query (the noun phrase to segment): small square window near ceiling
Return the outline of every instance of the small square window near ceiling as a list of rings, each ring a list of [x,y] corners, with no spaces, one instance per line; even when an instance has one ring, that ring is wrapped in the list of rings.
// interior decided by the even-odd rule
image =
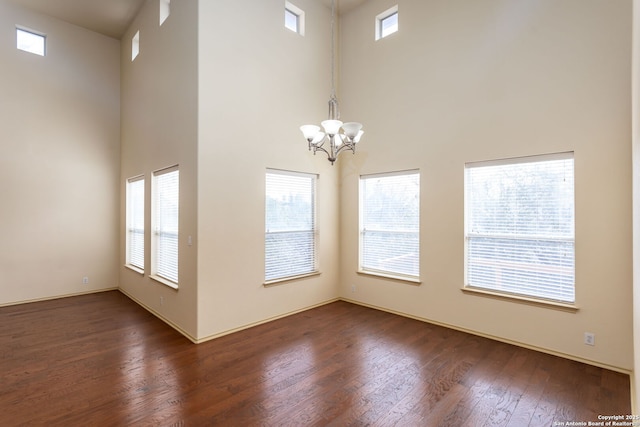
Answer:
[[[159,4],[160,8],[159,13],[159,24],[162,25],[169,16],[170,14],[170,0],[159,0]]]
[[[305,19],[305,12],[296,6],[289,2],[285,0],[285,5],[284,22],[285,28],[290,30],[301,35],[304,35]]]
[[[375,25],[375,39],[378,40],[386,37],[398,31],[399,27],[398,16],[398,7],[397,5],[376,16]]]
[[[135,60],[138,55],[140,51],[140,33],[141,32],[137,31],[132,39],[132,43],[131,48],[132,52],[131,59],[132,61]]]
[[[17,49],[31,53],[41,56],[45,56],[45,41],[46,37],[44,35],[28,30],[20,28],[16,28]]]

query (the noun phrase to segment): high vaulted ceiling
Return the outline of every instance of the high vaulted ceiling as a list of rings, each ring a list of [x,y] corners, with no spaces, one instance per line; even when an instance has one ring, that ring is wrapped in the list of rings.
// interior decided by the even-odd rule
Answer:
[[[8,0],[36,11],[114,38],[120,39],[142,5],[147,0]],[[340,13],[344,13],[358,6],[366,0],[336,0],[339,7]],[[320,0],[330,8],[332,0]]]

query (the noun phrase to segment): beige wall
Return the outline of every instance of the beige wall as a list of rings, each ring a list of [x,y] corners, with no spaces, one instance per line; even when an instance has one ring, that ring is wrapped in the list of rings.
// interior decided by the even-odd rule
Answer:
[[[13,41],[16,23],[48,33],[48,57],[41,58],[17,51],[12,43],[0,45],[3,75],[0,85],[4,156],[0,156],[0,184],[5,203],[0,215],[4,238],[0,242],[2,304],[117,287],[197,341],[341,297],[618,369],[633,369],[631,219],[631,1],[446,0],[371,0],[341,18],[341,99],[343,118],[362,121],[367,131],[356,156],[342,155],[336,167],[307,151],[297,126],[323,120],[330,88],[328,10],[315,0],[293,1],[306,12],[306,34],[303,38],[284,29],[281,0],[172,1],[170,18],[159,28],[157,0],[148,0],[120,44],[116,41],[27,11],[0,0],[0,31]],[[576,313],[463,294],[463,172],[464,162],[572,150],[576,155]],[[411,168],[420,168],[422,180],[422,284],[418,286],[356,274],[358,254],[358,175]],[[266,167],[318,173],[318,216],[320,235],[320,275],[264,288],[264,175]],[[150,224],[150,180],[153,170],[180,164],[180,289],[176,291],[149,278],[150,232],[147,236],[146,271],[143,276],[124,267],[124,194],[126,178],[144,174],[147,182],[147,220]],[[401,32],[375,43],[374,16],[399,3]],[[140,29],[141,54],[130,62],[130,40]],[[596,347],[582,344],[584,331],[596,333]]]
[[[292,2],[306,12],[306,35],[302,37],[284,28],[284,0],[229,0],[212,2],[204,0],[199,5],[199,56],[198,246],[198,336],[204,339],[330,300],[337,296],[337,239],[338,223],[337,171],[324,157],[311,155],[298,128],[301,124],[318,123],[326,117],[330,85],[329,10],[316,0],[297,0]],[[318,187],[318,211],[320,275],[264,288],[264,178],[267,167],[319,174]]]
[[[638,391],[640,387],[640,376],[637,372],[640,368],[640,120],[638,116],[640,112],[640,0],[633,0],[633,18],[632,77],[632,159],[633,181],[633,280],[633,315],[634,371],[631,378],[632,384],[632,405],[633,413],[637,415],[640,410],[640,395]]]
[[[480,0],[372,0],[341,18],[342,54],[341,92],[344,115],[363,122],[367,132],[355,157],[342,158],[341,227],[341,254],[340,295],[352,300],[622,370],[629,370],[633,367],[632,318],[630,73],[631,67],[631,1]],[[580,311],[573,313],[501,300],[464,294],[463,171],[465,162],[565,151],[575,151],[576,237],[576,298]],[[419,167],[421,174],[421,286],[356,275],[358,261],[358,175]],[[398,3],[400,31],[386,39],[374,41],[374,16]],[[595,332],[596,346],[583,345],[583,332]]]
[[[128,295],[194,339],[197,335],[196,310],[197,285],[196,280],[197,242],[196,236],[197,224],[197,160],[197,2],[189,0],[175,0],[171,2],[171,14],[163,25],[159,26],[159,0],[148,0],[121,41],[121,89],[122,107],[120,198],[121,237],[119,263],[120,288]],[[151,177],[152,172],[176,164],[180,167],[179,258],[179,290],[175,290],[150,278],[151,235],[150,228]],[[139,175],[145,175],[145,208],[147,229],[145,241],[145,275],[140,274],[124,267],[125,261],[125,183],[127,179]],[[136,31],[140,31],[140,52],[135,61],[131,62],[131,40]],[[188,246],[188,236],[192,236],[194,245]]]
[[[0,0],[0,132],[0,194],[2,198],[0,213],[0,305],[88,292],[117,287],[118,216],[117,211],[119,188],[119,45],[118,41],[42,15],[30,12],[4,0]],[[15,32],[16,24],[47,34],[47,55],[43,57],[17,50]],[[85,276],[89,279],[89,284],[82,284]]]

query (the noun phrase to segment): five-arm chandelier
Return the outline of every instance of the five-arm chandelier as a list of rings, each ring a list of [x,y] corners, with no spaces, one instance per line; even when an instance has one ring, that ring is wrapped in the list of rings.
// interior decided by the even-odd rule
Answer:
[[[327,154],[329,162],[333,165],[338,155],[345,150],[349,150],[355,153],[356,146],[363,134],[362,123],[352,122],[343,123],[339,120],[340,116],[335,87],[335,17],[336,13],[335,6],[335,0],[332,0],[331,21],[331,94],[328,104],[329,108],[328,120],[321,121],[322,131],[320,126],[312,125],[304,125],[300,127],[303,134],[308,143],[308,147],[315,155],[317,151],[322,151]]]

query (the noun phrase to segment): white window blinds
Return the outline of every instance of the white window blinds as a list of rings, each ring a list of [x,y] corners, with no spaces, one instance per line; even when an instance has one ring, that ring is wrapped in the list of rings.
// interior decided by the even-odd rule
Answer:
[[[574,246],[574,162],[572,153],[558,154],[503,161],[487,162],[466,165],[465,174],[466,268],[466,285],[496,291],[564,302],[575,302]]]
[[[420,188],[420,174],[416,171],[398,173],[364,176],[360,180],[361,213],[360,269],[364,271],[419,278],[419,250]]]
[[[265,279],[268,282],[316,272],[316,233],[315,200],[316,175],[270,170],[266,172],[265,269]]]
[[[177,284],[178,280],[178,245],[179,215],[179,170],[175,167],[154,173],[153,229],[154,237],[154,274]]]
[[[144,188],[145,182],[142,176],[127,180],[126,193],[126,229],[127,233],[126,238],[126,263],[141,270],[144,270]]]

